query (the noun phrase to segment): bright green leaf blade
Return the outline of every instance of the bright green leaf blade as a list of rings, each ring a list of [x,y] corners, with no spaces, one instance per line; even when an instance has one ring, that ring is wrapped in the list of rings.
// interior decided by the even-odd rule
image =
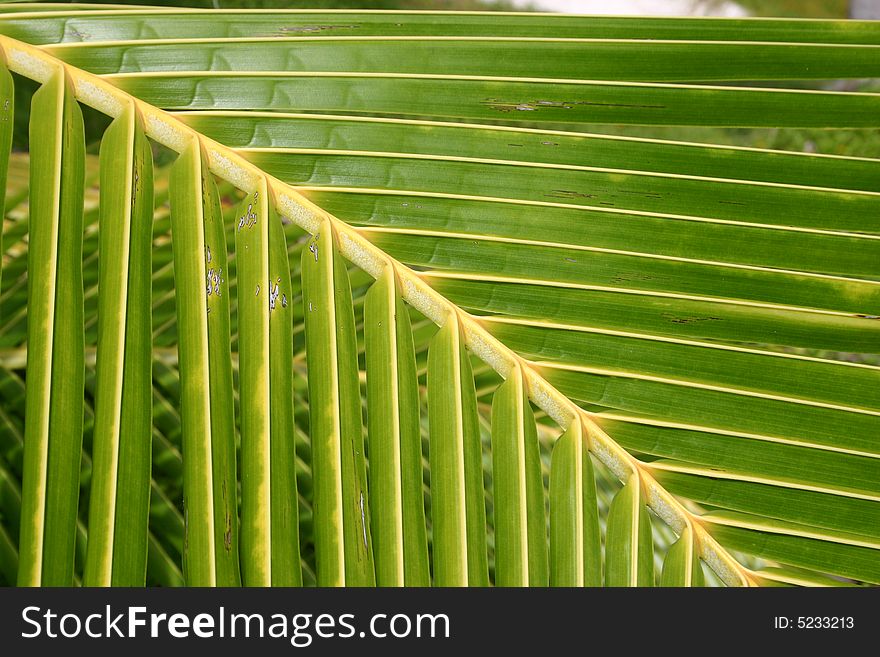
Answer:
[[[622,334],[585,327],[566,328],[537,324],[531,325],[487,317],[487,328],[508,346],[532,360],[553,362],[561,367],[572,366],[609,371],[637,371],[647,376],[682,376],[682,365],[686,365],[687,379],[691,382],[772,394],[814,402],[869,409],[880,409],[880,368],[832,360],[776,353],[755,348],[732,348],[708,342],[690,342],[636,334]]]
[[[575,421],[555,443],[552,453],[550,472],[550,586],[602,586],[602,575],[601,538],[599,527],[599,513],[593,467],[582,433],[582,425]]]
[[[151,225],[153,217],[152,153],[144,135],[140,119],[133,106],[128,106],[122,115],[113,122],[103,138],[101,154],[100,289],[98,316],[97,390],[95,396],[95,423],[92,449],[93,471],[90,497],[88,547],[83,581],[86,586],[143,586],[147,563],[147,542],[151,462],[151,313],[145,312],[151,301]]]
[[[581,251],[573,257],[578,262],[604,251],[623,252],[861,278],[880,278],[880,262],[877,257],[878,242],[873,236],[827,232],[792,231],[741,223],[742,215],[730,214],[738,223],[666,215],[614,208],[607,205],[587,206],[582,199],[549,199],[545,202],[498,198],[475,198],[406,191],[397,193],[364,189],[321,189],[307,190],[307,196],[323,208],[351,224],[401,232],[441,232],[486,239],[556,243]]]
[[[243,200],[236,210],[235,240],[239,339],[239,378],[241,407],[242,493],[241,552],[243,581],[246,586],[269,586],[272,581],[272,539],[271,422],[267,400],[271,400],[269,302],[269,214],[266,187],[262,186]]]
[[[540,457],[534,416],[527,397],[521,370],[517,367],[494,393],[492,407],[492,451],[495,530],[495,585],[500,586],[545,586],[549,583],[546,526]]]
[[[786,587],[795,586],[847,587],[857,586],[852,582],[835,577],[819,574],[804,569],[787,566],[773,566],[771,567],[763,568],[755,573],[756,577],[762,586]]]
[[[408,311],[400,296],[395,276],[389,268],[367,292],[364,309],[364,322],[367,382],[367,408],[370,457],[370,487],[372,498],[382,502],[371,507],[372,529],[377,586],[429,586],[430,582],[423,491],[418,386],[413,338]]]
[[[238,571],[232,572],[234,554],[224,535],[235,506],[235,498],[215,489],[214,439],[221,445],[232,438],[232,427],[221,424],[215,428],[212,409],[216,383],[217,402],[231,406],[231,399],[223,399],[228,380],[220,364],[213,370],[212,355],[219,353],[220,345],[216,342],[212,351],[208,319],[207,286],[215,283],[207,277],[206,224],[219,220],[214,216],[219,210],[216,187],[206,170],[198,142],[192,142],[173,165],[171,176],[171,196],[175,286],[177,291],[177,321],[180,340],[178,351],[181,376],[181,412],[184,460],[184,492],[187,534],[185,543],[184,574],[189,585],[204,586],[234,583]],[[225,409],[220,407],[217,414],[228,421]],[[223,469],[219,471],[220,479],[226,475]]]
[[[779,481],[776,486],[771,482],[752,481],[746,476],[716,471],[702,475],[669,469],[654,471],[658,481],[672,492],[709,506],[745,512],[816,527],[880,538],[880,505],[876,496],[860,498],[841,495],[805,488],[809,483],[799,485],[795,482]]]
[[[651,524],[638,477],[633,475],[614,497],[608,512],[605,547],[605,585],[615,587],[654,586],[653,543]]]
[[[689,526],[685,526],[680,537],[669,549],[664,559],[660,585],[664,587],[699,587],[704,585],[704,579],[701,564],[694,544],[693,532]]]
[[[294,35],[273,40],[254,38],[189,42],[180,40],[146,44],[128,43],[81,43],[49,47],[51,53],[73,65],[97,74],[135,73],[171,70],[284,72],[290,70],[398,73],[564,79],[660,81],[697,81],[874,78],[880,73],[880,47],[872,45],[721,43],[701,41],[657,41],[647,44],[639,40],[584,40],[457,37],[361,37],[338,39]]]
[[[468,356],[462,344],[457,320],[452,316],[436,334],[429,345],[427,372],[429,433],[430,437],[429,457],[431,472],[431,502],[433,526],[433,571],[435,586],[488,586],[485,514],[480,437],[472,370]]]
[[[423,156],[439,156],[576,167],[647,173],[661,173],[708,178],[870,191],[880,191],[877,175],[880,164],[877,160],[682,142],[504,126],[480,125],[352,116],[330,116],[273,112],[243,112],[215,110],[203,112],[178,112],[175,116],[194,129],[231,147],[245,149],[294,149],[298,152],[321,151],[350,151],[364,154],[392,152]]]
[[[759,531],[764,531],[775,534],[783,534],[795,537],[815,539],[831,542],[836,544],[856,546],[880,551],[880,540],[867,536],[840,531],[809,527],[801,524],[784,521],[731,511],[715,510],[700,516],[702,522],[717,526],[734,527]]]
[[[372,548],[369,536],[370,524],[362,430],[355,327],[350,284],[345,264],[338,252],[335,235],[329,223],[324,223],[302,254],[303,293],[309,378],[310,424],[315,492],[315,544],[319,586],[363,586],[375,583]]]
[[[300,9],[253,12],[246,9],[213,10],[209,21],[197,10],[172,7],[152,8],[118,5],[110,9],[103,5],[78,5],[84,9],[100,10],[72,12],[66,7],[32,4],[25,7],[7,6],[2,21],[2,32],[36,44],[84,41],[239,37],[270,38],[301,35],[317,37],[395,35],[410,36],[485,36],[617,39],[745,41],[803,43],[880,44],[880,31],[873,21],[714,18],[710,20],[679,17],[651,17],[583,16],[547,13],[402,11],[327,11]]]
[[[269,309],[269,386],[270,412],[271,508],[272,586],[302,586],[302,574],[300,563],[299,527],[295,468],[295,437],[293,395],[293,301],[294,296],[284,232],[280,218],[270,204],[267,219],[270,223],[268,230],[269,272],[265,294],[259,297]]]
[[[880,123],[880,94],[825,92],[626,83],[552,82],[482,78],[428,77],[399,75],[286,73],[261,75],[218,73],[211,75],[186,73],[107,75],[115,85],[151,104],[168,110],[243,109],[286,111],[318,111],[333,114],[367,112],[372,114],[502,120],[509,119],[559,123],[603,123],[653,125],[705,125],[735,127],[877,127]]]
[[[551,323],[607,329],[707,342],[721,341],[737,344],[765,344],[860,353],[880,353],[880,335],[876,320],[866,317],[824,314],[705,300],[619,290],[588,290],[516,282],[512,280],[480,280],[477,276],[435,275],[428,276],[432,287],[454,302],[471,311],[505,315],[532,320],[541,325]]]
[[[782,532],[771,523],[759,523],[753,528],[711,522],[706,525],[715,538],[731,548],[783,563],[880,585],[880,560],[876,546],[869,547]],[[766,530],[761,528],[760,524],[767,524]]]
[[[661,458],[688,462],[697,467],[719,471],[746,473],[756,481],[800,483],[818,490],[837,491],[841,494],[877,498],[880,494],[880,460],[875,456],[866,456],[839,451],[798,439],[796,434],[788,443],[772,435],[740,434],[712,431],[698,431],[635,418],[628,422],[601,418],[600,423],[606,431],[613,433],[627,449]]]
[[[128,314],[130,318],[126,348],[123,394],[129,417],[124,413],[122,426],[126,427],[120,445],[119,482],[128,482],[132,490],[118,488],[116,509],[138,509],[138,513],[126,513],[117,519],[118,530],[114,552],[114,572],[119,563],[121,572],[125,572],[125,564],[130,564],[131,577],[114,573],[113,584],[125,586],[135,582],[140,583],[145,569],[143,537],[148,528],[148,518],[150,502],[151,420],[152,413],[151,376],[152,357],[151,348],[151,319],[146,310],[151,301],[152,280],[150,276],[152,251],[151,228],[153,217],[153,165],[151,148],[143,134],[140,120],[135,135],[135,171],[134,180],[136,196],[133,212],[132,231],[138,237],[132,243],[129,259]],[[128,542],[133,554],[129,558],[121,545]],[[156,451],[164,454],[167,446],[161,439]],[[147,560],[152,549],[147,545]],[[140,427],[140,432],[133,431],[132,427]]]
[[[617,372],[599,373],[553,370],[545,366],[542,371],[552,383],[566,395],[581,401],[649,416],[654,419],[690,426],[705,427],[738,433],[763,435],[801,444],[842,450],[861,455],[878,456],[878,446],[874,438],[880,425],[880,414],[876,411],[860,411],[847,407],[838,408],[792,402],[787,400],[693,386],[677,381],[655,381]]]
[[[218,586],[240,586],[238,507],[235,428],[230,327],[230,292],[227,247],[219,196],[214,180],[207,172],[206,162],[202,159],[202,187],[204,258],[207,324],[211,436],[210,443],[210,462],[212,475],[213,529],[216,560],[216,581]]]
[[[723,264],[654,258],[640,254],[625,254],[590,252],[562,247],[500,242],[461,237],[375,232],[369,235],[372,242],[394,257],[420,268],[520,280],[524,283],[539,283],[546,281],[576,289],[613,289],[619,287],[629,290],[682,295],[712,299],[739,300],[790,307],[794,309],[816,309],[847,313],[880,314],[880,284],[873,281],[820,277],[778,270],[758,270],[727,266]]]
[[[84,373],[82,258],[82,224],[84,172],[84,145],[82,115],[64,71],[56,71],[34,96],[31,113],[31,193],[28,262],[28,335],[27,398],[19,578],[19,585],[73,585],[73,576],[83,419],[82,397]]]
[[[880,203],[880,193],[869,191],[841,191],[826,186],[835,180],[828,180],[825,187],[809,187],[737,180],[719,180],[702,177],[598,169],[577,165],[554,165],[513,160],[501,162],[459,157],[408,155],[395,151],[388,153],[367,153],[330,150],[316,153],[291,149],[245,151],[249,159],[273,175],[295,186],[334,187],[374,193],[390,189],[421,195],[466,198],[508,199],[525,204],[553,203],[563,207],[569,205],[722,223],[731,222],[761,227],[770,226],[872,234],[880,233],[880,224],[870,212]],[[811,213],[795,214],[805,204],[811,207]],[[539,242],[554,244],[553,236],[545,235]],[[556,243],[566,247],[566,240],[557,238]],[[848,210],[853,216],[840,216]]]

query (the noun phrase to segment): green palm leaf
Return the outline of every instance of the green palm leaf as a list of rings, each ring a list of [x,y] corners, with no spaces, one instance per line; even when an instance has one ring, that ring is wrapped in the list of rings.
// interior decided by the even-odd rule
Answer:
[[[559,438],[553,448],[549,482],[550,532],[550,586],[602,586],[602,565],[601,542],[596,494],[596,485],[592,463],[587,451],[581,423],[577,420]]]
[[[147,534],[149,502],[151,414],[151,373],[150,316],[139,311],[149,303],[151,290],[149,226],[152,220],[152,155],[134,106],[130,106],[109,128],[102,143],[101,185],[100,251],[105,254],[100,260],[98,349],[96,371],[95,435],[93,441],[94,473],[89,513],[90,526],[84,583],[91,586],[116,584],[132,586],[143,585],[146,570],[147,546],[144,539]]]
[[[20,585],[71,585],[73,581],[75,535],[78,501],[79,461],[81,448],[83,367],[82,212],[84,143],[81,111],[73,96],[73,86],[63,67],[58,67],[33,99],[30,141],[34,146],[31,155],[31,214],[29,231],[28,272],[34,283],[28,285],[28,342],[32,356],[28,358],[27,379],[31,393],[27,397],[21,531],[18,579]]]
[[[500,586],[547,586],[548,580],[546,522],[539,450],[534,417],[525,393],[522,370],[516,367],[507,379],[496,391],[493,398],[492,429],[493,480],[495,512],[495,548],[496,556],[495,583]]]
[[[457,317],[450,315],[446,323],[434,337],[429,348],[427,376],[430,437],[431,488],[435,585],[444,586],[484,586],[488,584],[485,507],[483,488],[479,423],[471,365],[461,339],[461,328]]]
[[[319,585],[365,586],[375,584],[362,428],[355,328],[349,277],[337,245],[337,237],[329,222],[324,222],[302,254],[303,292],[309,365],[310,422],[315,483],[317,572]]]
[[[364,309],[364,329],[370,450],[370,490],[374,498],[384,502],[372,507],[372,528],[377,584],[381,586],[426,586],[431,584],[424,511],[418,385],[412,327],[407,309],[400,295],[397,278],[389,266],[366,294]]]
[[[3,578],[31,584],[72,582],[78,515],[88,527],[87,583],[137,583],[145,559],[148,583],[177,583],[182,557],[188,583],[210,584],[443,585],[704,585],[703,562],[727,585],[880,583],[877,531],[880,502],[878,364],[878,160],[595,134],[596,125],[877,128],[880,94],[827,91],[823,78],[878,78],[879,26],[855,22],[585,18],[568,16],[284,11],[258,12],[128,8],[104,9],[17,5],[0,15],[0,42],[10,69],[42,83],[32,111],[31,168],[35,172],[26,209],[11,166],[0,300],[0,360],[12,371],[27,365],[27,403],[20,374],[9,372],[0,417],[4,469],[0,545]],[[131,167],[103,168],[100,221],[82,181],[89,179],[74,98],[117,119],[102,141],[107,162],[143,146],[133,118],[142,116],[145,136],[181,154],[170,171],[171,217],[158,203],[150,233],[142,200],[135,202],[129,235],[106,232],[110,216],[124,216]],[[153,326],[152,475],[149,525],[97,518],[116,507],[145,509],[146,326]],[[86,377],[83,467],[90,467],[90,510],[78,502],[80,386],[52,387],[92,371],[97,337],[97,382]],[[129,499],[113,492],[125,467],[143,483]],[[241,436],[241,525],[238,533],[235,444]],[[81,241],[86,255],[81,286],[76,258]],[[151,282],[144,247],[153,238]],[[96,257],[118,245],[118,261]]]

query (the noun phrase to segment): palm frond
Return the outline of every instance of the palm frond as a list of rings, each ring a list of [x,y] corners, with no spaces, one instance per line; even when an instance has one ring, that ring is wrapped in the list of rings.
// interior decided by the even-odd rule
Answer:
[[[79,328],[98,327],[93,419],[86,405],[86,454],[95,456],[92,508],[145,508],[145,327],[153,326],[152,498],[149,524],[99,524],[90,509],[86,583],[133,583],[134,565],[146,561],[147,581],[175,583],[180,555],[188,583],[237,584],[235,439],[241,437],[241,580],[246,584],[427,584],[452,585],[512,584],[703,585],[702,560],[727,585],[880,583],[878,429],[878,161],[594,134],[596,124],[877,128],[880,94],[825,91],[822,79],[878,77],[879,28],[870,22],[633,20],[539,15],[220,11],[127,8],[98,10],[21,5],[0,16],[0,42],[10,69],[42,83],[32,110],[30,226],[6,221],[0,347],[27,354],[27,408],[20,376],[9,373],[11,395],[0,408],[11,492],[21,476],[21,504],[4,494],[4,578],[16,567],[20,583],[65,583],[73,579],[80,430],[57,437],[52,428],[77,426],[82,371],[91,367]],[[150,296],[145,201],[126,202],[136,168],[108,163],[143,151],[143,135],[181,154],[171,170],[171,214],[157,208]],[[116,119],[106,137],[99,235],[80,195],[87,168],[75,98]],[[223,218],[213,176],[237,189],[222,198],[245,198]],[[122,499],[113,489],[126,466],[141,483]],[[427,435],[428,514],[423,506],[421,432]],[[164,491],[184,497],[186,541],[179,512]],[[8,520],[22,516],[17,555]],[[76,261],[81,242],[87,252],[83,286]],[[117,260],[88,260],[119,245]],[[24,441],[24,473],[12,467]],[[109,223],[130,228],[128,236],[107,232]]]

